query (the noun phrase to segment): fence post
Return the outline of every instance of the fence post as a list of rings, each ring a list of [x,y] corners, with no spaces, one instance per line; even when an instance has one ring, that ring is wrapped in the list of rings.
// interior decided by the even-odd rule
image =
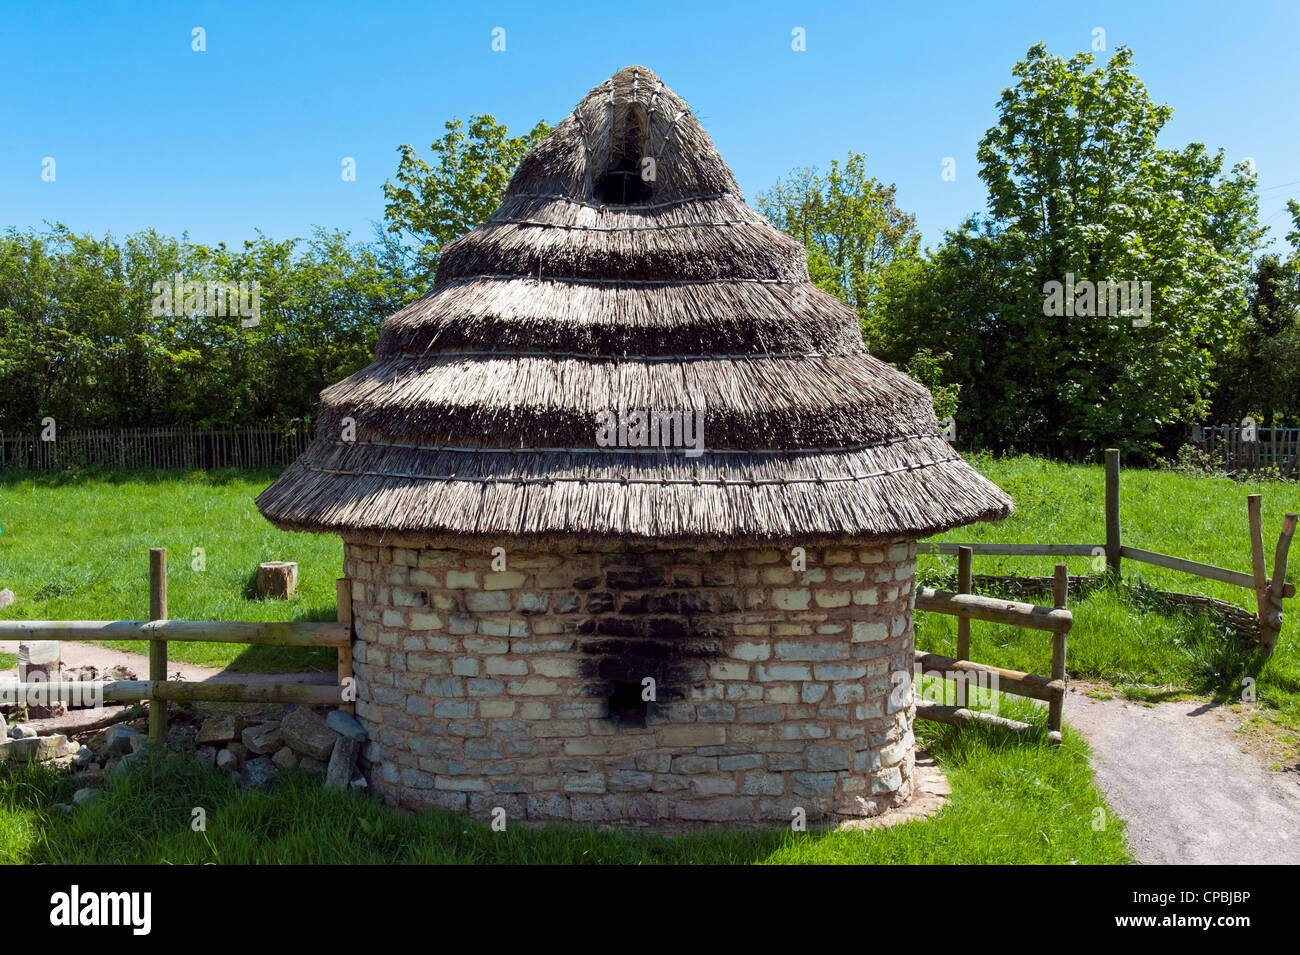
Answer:
[[[1297,513],[1287,513],[1284,518],[1283,527],[1276,546],[1274,558],[1273,576],[1264,595],[1265,601],[1259,608],[1261,654],[1267,660],[1274,651],[1282,624],[1283,595],[1285,591],[1285,579],[1290,545],[1295,532],[1297,521]]]
[[[1106,555],[1108,571],[1117,583],[1121,579],[1121,552],[1122,542],[1120,512],[1120,450],[1111,448],[1105,450],[1105,510],[1106,532]]]
[[[958,549],[958,574],[957,593],[970,594],[972,584],[972,548],[961,545]],[[957,641],[956,658],[960,660],[970,660],[970,618],[962,614],[957,621]],[[958,679],[956,683],[956,697],[955,702],[957,706],[966,706],[964,680]]]
[[[150,548],[150,620],[167,620],[167,577],[165,548]],[[149,741],[165,747],[167,732],[167,722],[166,701],[151,696],[149,710]],[[151,682],[165,682],[167,675],[167,642],[160,640],[151,640],[149,651],[149,678]]]
[[[1250,539],[1253,580],[1262,638],[1267,606],[1268,576],[1264,550],[1262,530],[1262,496],[1258,494],[1250,494],[1247,499],[1248,509],[1248,524]]]
[[[338,621],[347,624],[347,643],[337,649],[337,680],[340,686],[346,686],[346,681],[353,677],[353,656],[352,641],[354,636],[352,622],[351,595],[351,581],[345,577],[336,580],[337,617]],[[340,708],[351,714],[355,714],[355,703],[345,700],[340,704]]]
[[[1052,648],[1051,679],[1064,683],[1066,676],[1066,658],[1068,631],[1052,633]],[[1055,565],[1053,590],[1054,598],[1054,606],[1059,609],[1066,609],[1068,600],[1068,571],[1066,563],[1059,563]],[[1060,733],[1062,728],[1063,694],[1049,701],[1048,725],[1051,731]]]

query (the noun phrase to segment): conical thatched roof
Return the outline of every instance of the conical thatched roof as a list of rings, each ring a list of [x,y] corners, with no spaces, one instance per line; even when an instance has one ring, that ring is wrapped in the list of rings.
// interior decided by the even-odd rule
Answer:
[[[732,174],[683,100],[646,68],[632,66],[595,88],[519,165],[500,208],[485,224],[445,247],[432,292],[383,322],[375,363],[322,392],[318,440],[256,502],[269,521],[288,529],[506,538],[611,536],[724,543],[918,537],[976,520],[1000,519],[1011,511],[1011,499],[965,464],[941,437],[927,389],[865,352],[854,311],[810,284],[803,248],[746,205]],[[626,423],[637,412],[703,412],[703,454],[631,445],[603,446],[597,434],[609,411]],[[355,440],[343,440],[347,418],[355,420]]]

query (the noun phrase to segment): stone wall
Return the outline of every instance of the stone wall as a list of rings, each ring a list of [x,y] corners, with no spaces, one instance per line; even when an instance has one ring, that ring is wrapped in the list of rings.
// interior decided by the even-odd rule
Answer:
[[[346,573],[352,582],[358,716],[370,732],[363,758],[373,788],[384,801],[412,809],[439,807],[486,818],[499,806],[511,820],[617,821],[650,825],[691,821],[786,825],[800,808],[811,821],[876,815],[911,798],[914,751],[910,673],[913,644],[911,612],[915,544],[905,542],[806,551],[806,571],[792,571],[790,551],[632,549],[614,544],[505,551],[506,570],[493,571],[490,548],[459,549],[362,538],[346,542]],[[645,678],[653,679],[654,701],[640,704]]]

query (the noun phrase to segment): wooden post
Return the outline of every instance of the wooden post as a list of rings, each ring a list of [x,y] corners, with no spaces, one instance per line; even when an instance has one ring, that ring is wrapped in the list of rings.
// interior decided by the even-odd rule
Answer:
[[[349,685],[345,682],[353,677],[353,661],[352,640],[354,636],[352,624],[351,593],[351,582],[347,577],[336,579],[337,621],[348,624],[348,641],[337,649],[337,680],[340,686]],[[348,701],[340,703],[340,708],[351,714],[355,714],[355,703]]]
[[[1261,608],[1260,627],[1261,653],[1266,660],[1275,648],[1282,624],[1282,608],[1289,549],[1297,524],[1297,513],[1287,513],[1285,518],[1275,551],[1272,581],[1266,595],[1266,610]]]
[[[167,577],[165,548],[151,548],[150,553],[150,620],[167,620]],[[167,732],[166,701],[151,697],[149,709],[149,741],[165,747]],[[167,680],[167,642],[159,640],[150,641],[149,660],[149,677],[151,682],[160,683]]]
[[[1105,450],[1105,510],[1106,532],[1106,554],[1108,571],[1117,583],[1121,579],[1121,551],[1122,543],[1120,509],[1120,450],[1111,448]]]
[[[1263,541],[1262,524],[1262,498],[1260,494],[1248,495],[1248,527],[1250,539],[1253,583],[1256,599],[1261,649],[1270,641],[1268,630],[1269,592],[1269,582]],[[1271,642],[1275,642],[1275,636]]]
[[[1064,685],[1066,677],[1066,659],[1068,631],[1052,633],[1052,652],[1051,679]],[[1066,564],[1059,563],[1055,565],[1054,580],[1054,606],[1058,609],[1065,609],[1068,601],[1068,570]],[[1049,702],[1049,729],[1059,734],[1062,729],[1063,694]]]
[[[957,592],[963,594],[971,594],[973,549],[965,545],[958,548],[958,583]],[[957,632],[956,659],[967,661],[970,657],[970,618],[962,614],[957,620]],[[966,706],[964,681],[958,680],[956,686],[956,706]]]

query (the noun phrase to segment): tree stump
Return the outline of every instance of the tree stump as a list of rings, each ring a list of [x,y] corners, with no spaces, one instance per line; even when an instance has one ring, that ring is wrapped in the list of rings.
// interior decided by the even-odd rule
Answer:
[[[257,592],[261,598],[287,599],[295,593],[296,587],[298,566],[296,562],[283,562],[276,561],[259,563],[257,575]]]

